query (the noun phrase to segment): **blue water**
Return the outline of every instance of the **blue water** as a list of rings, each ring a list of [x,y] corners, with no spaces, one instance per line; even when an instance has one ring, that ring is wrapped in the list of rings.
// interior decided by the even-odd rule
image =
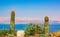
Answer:
[[[52,32],[60,30],[60,24],[51,24],[49,25],[50,31],[51,32]],[[27,29],[25,28],[29,25],[25,24],[16,24],[15,26],[15,30],[22,30]],[[0,30],[3,29],[8,29],[9,31],[10,25],[8,24],[0,24]]]

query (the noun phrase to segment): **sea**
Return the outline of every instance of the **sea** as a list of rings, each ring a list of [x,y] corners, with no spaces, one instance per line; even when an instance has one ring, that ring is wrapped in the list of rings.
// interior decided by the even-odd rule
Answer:
[[[59,31],[60,29],[60,24],[49,24],[49,31],[52,32]],[[28,24],[15,24],[15,30],[25,30],[28,26]],[[5,29],[9,30],[10,28],[10,24],[0,24],[0,30],[4,30]]]

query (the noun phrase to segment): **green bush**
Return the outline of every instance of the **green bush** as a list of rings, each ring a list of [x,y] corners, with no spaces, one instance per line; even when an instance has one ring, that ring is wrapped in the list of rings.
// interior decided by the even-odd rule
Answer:
[[[0,31],[0,35],[2,35],[3,34],[1,29]]]
[[[10,31],[6,30],[0,30],[0,35],[8,35],[6,34]]]
[[[29,35],[40,34],[43,32],[43,28],[39,25],[41,24],[33,24],[31,22],[25,30],[25,35]]]
[[[16,35],[16,31],[12,31],[12,33],[11,32],[11,30],[0,30],[0,35],[4,35],[11,34],[13,33],[15,35]]]
[[[32,23],[30,23],[26,29],[25,32],[26,35],[33,35],[35,30],[34,29]]]
[[[11,34],[15,34],[17,32],[14,30],[9,30],[9,32],[7,33]]]

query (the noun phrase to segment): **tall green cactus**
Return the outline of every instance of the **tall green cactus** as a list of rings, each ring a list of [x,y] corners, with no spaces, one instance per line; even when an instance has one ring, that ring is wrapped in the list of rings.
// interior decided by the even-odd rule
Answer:
[[[49,37],[49,20],[48,16],[45,16],[44,21],[45,21],[44,26],[45,37]]]
[[[10,30],[13,31],[14,31],[15,19],[15,12],[13,10],[11,13],[10,24]]]

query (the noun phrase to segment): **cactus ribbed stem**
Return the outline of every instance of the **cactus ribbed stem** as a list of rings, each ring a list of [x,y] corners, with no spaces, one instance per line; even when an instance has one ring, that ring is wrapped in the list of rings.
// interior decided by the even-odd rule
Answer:
[[[13,10],[11,13],[10,25],[10,30],[13,31],[14,31],[15,19],[15,12]]]
[[[45,37],[49,37],[49,20],[48,16],[45,16],[44,21],[45,19],[44,27]]]

